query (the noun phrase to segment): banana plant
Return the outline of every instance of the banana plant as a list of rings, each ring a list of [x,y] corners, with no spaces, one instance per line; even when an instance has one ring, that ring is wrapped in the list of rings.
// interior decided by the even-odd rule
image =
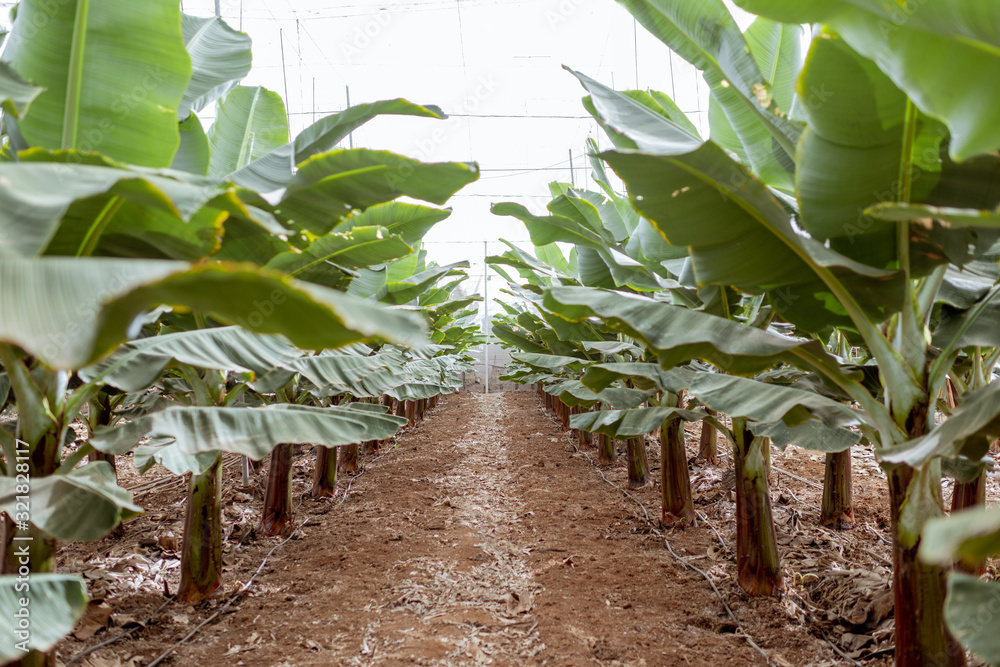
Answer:
[[[203,21],[183,16],[175,3],[157,0],[135,13],[75,0],[54,7],[38,0],[25,0],[13,13],[14,28],[2,57],[3,151],[0,180],[0,273],[4,287],[0,355],[20,416],[13,430],[0,433],[5,459],[13,463],[26,448],[36,506],[25,528],[32,537],[31,568],[40,572],[51,568],[54,539],[95,539],[137,509],[115,484],[111,467],[100,461],[72,470],[83,453],[62,461],[68,424],[101,389],[96,382],[69,391],[70,373],[91,364],[139,332],[143,315],[163,305],[261,333],[284,335],[302,349],[325,349],[375,337],[405,344],[422,342],[423,318],[367,304],[340,291],[372,256],[358,257],[363,241],[384,263],[409,253],[418,234],[449,214],[446,209],[392,206],[400,194],[442,205],[456,187],[478,177],[475,165],[426,165],[383,152],[331,150],[346,133],[381,112],[441,118],[440,110],[395,100],[356,107],[323,119],[290,142],[273,118],[246,118],[241,142],[228,142],[240,127],[238,112],[250,92],[235,86],[249,66],[249,41],[217,20]],[[207,176],[212,151],[195,113],[211,100],[221,100],[226,120],[213,134],[219,165],[228,146],[249,157],[245,164]],[[311,249],[309,264],[286,269],[278,255]],[[274,131],[260,138],[267,152],[255,151],[258,119]],[[322,237],[338,226],[353,249],[344,256],[344,239]],[[89,501],[67,508],[67,488]],[[12,511],[11,492],[5,478],[2,504]],[[23,664],[44,663],[44,656],[29,654]],[[262,194],[285,189],[271,204]],[[84,521],[77,514],[82,506],[94,510]],[[356,224],[360,215],[380,225]],[[362,164],[369,177],[351,174]],[[320,209],[337,200],[337,211]],[[276,104],[260,106],[276,115]],[[272,411],[256,419],[278,419]]]
[[[942,3],[931,9],[913,9],[922,18],[904,23],[888,42],[875,34],[886,10],[871,3],[792,6],[778,0],[748,0],[739,4],[775,20],[828,21],[815,35],[797,82],[799,96],[826,90],[826,100],[806,99],[801,106],[804,129],[796,142],[794,202],[776,196],[763,177],[715,144],[581,75],[596,116],[616,142],[616,149],[600,155],[627,184],[632,205],[674,245],[686,246],[698,283],[725,285],[765,296],[778,315],[804,332],[818,332],[835,325],[854,332],[878,366],[883,386],[875,393],[831,360],[798,346],[789,363],[819,375],[858,402],[869,439],[876,444],[889,481],[893,522],[897,665],[962,664],[965,660],[943,623],[943,570],[917,559],[923,523],[940,511],[938,484],[940,459],[965,454],[978,461],[982,450],[927,447],[937,395],[957,354],[954,338],[933,351],[926,325],[948,264],[959,267],[985,252],[997,236],[989,213],[996,206],[992,157],[977,155],[997,148],[982,102],[989,96],[963,78],[937,78],[941,94],[932,99],[927,85],[943,60],[926,69],[926,44],[913,48],[930,24],[933,39],[961,58],[980,59],[985,68],[995,67],[995,38],[961,22],[966,3]],[[757,117],[765,106],[748,96],[745,81],[756,79],[767,94],[759,68],[722,3],[640,1],[625,3],[643,24],[712,78],[722,68],[729,86],[744,95]],[[701,340],[698,356],[719,358],[723,340]],[[790,136],[772,123],[767,132],[780,144]]]

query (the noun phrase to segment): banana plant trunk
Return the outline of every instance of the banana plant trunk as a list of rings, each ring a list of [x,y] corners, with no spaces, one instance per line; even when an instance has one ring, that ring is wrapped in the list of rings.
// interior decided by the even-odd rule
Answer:
[[[737,561],[738,583],[744,591],[753,596],[765,596],[778,594],[785,588],[781,572],[768,485],[769,457],[765,456],[765,447],[769,447],[769,439],[762,437],[757,437],[748,429],[746,419],[734,418],[733,425],[736,480]]]
[[[649,475],[649,469],[643,437],[629,438],[626,442],[627,454],[629,489],[637,489],[652,485],[652,480]]]
[[[610,465],[615,463],[617,459],[617,452],[614,445],[614,440],[605,434],[598,433],[596,436],[596,442],[598,450],[598,461],[600,465]]]
[[[284,443],[277,446],[272,452],[261,520],[260,529],[261,534],[270,536],[283,535],[292,528],[292,492],[291,488],[293,455],[294,447],[291,443]]]
[[[695,517],[693,507],[691,485],[683,434],[682,421],[677,418],[663,422],[660,431],[662,504],[661,527],[693,525]]]
[[[360,472],[359,449],[358,443],[340,447],[337,471],[340,474],[356,474]]]
[[[853,506],[853,493],[851,448],[844,451],[833,453],[827,453],[821,512],[821,524],[840,530],[853,528],[855,521]]]
[[[706,421],[702,421],[698,458],[712,465],[717,465],[717,430],[715,426]],[[705,408],[708,415],[715,416],[717,413],[711,409]]]
[[[954,639],[946,627],[943,615],[947,573],[944,568],[927,564],[918,558],[919,540],[913,545],[901,534],[899,522],[901,509],[914,479],[914,469],[904,464],[888,471],[893,539],[893,582],[895,610],[895,667],[923,667],[930,665],[945,667],[962,667],[966,664],[964,650]]]
[[[337,495],[337,448],[317,446],[313,483],[311,494],[313,498],[332,497]]]
[[[221,583],[223,565],[222,548],[222,454],[217,454],[215,460],[203,474],[192,476],[190,483],[183,539],[180,586],[177,595],[178,600],[184,602],[196,602],[206,598],[214,592]]]

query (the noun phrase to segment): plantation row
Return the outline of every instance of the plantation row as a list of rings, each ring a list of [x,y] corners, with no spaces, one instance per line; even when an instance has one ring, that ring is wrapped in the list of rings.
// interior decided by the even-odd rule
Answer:
[[[721,0],[619,0],[647,30],[700,70],[710,89],[711,140],[704,140],[670,96],[654,91],[616,91],[572,70],[588,94],[582,102],[615,147],[601,153],[593,143],[592,168],[600,193],[554,183],[545,216],[513,203],[495,204],[493,212],[522,220],[537,248],[534,256],[515,248],[489,259],[515,299],[493,321],[493,332],[514,352],[507,379],[537,385],[547,406],[607,463],[615,458],[614,440],[626,442],[630,486],[649,484],[643,437],[658,433],[661,446],[662,525],[682,527],[695,522],[682,422],[702,422],[701,457],[714,460],[716,432],[732,445],[735,470],[738,585],[751,596],[785,591],[767,488],[771,446],[796,445],[826,454],[822,523],[845,529],[854,524],[850,447],[872,445],[887,479],[893,538],[896,665],[966,665],[966,648],[990,664],[1000,664],[1000,642],[995,631],[1000,583],[982,575],[987,558],[1000,552],[1000,510],[983,508],[990,444],[1000,436],[1000,282],[1000,161],[1000,129],[995,115],[1000,96],[1000,5],[976,0],[934,2],[736,0],[737,5],[759,17],[742,33]],[[944,517],[941,478],[955,480],[951,517]],[[626,184],[627,199],[614,190],[607,166]],[[812,39],[804,53],[802,24],[813,24]]]
[[[442,394],[456,391],[469,367],[466,349],[482,342],[475,321],[478,297],[455,297],[468,263],[438,267],[419,246],[425,233],[452,212],[441,206],[459,189],[479,177],[475,163],[428,164],[383,151],[335,148],[348,133],[382,113],[444,119],[441,109],[395,100],[359,105],[322,119],[291,140],[283,99],[269,90],[238,85],[251,68],[251,40],[219,20],[182,15],[176,0],[153,0],[118,10],[110,3],[24,1],[17,6],[0,67],[3,127],[0,163],[0,406],[9,417],[0,422],[0,508],[5,512],[0,587],[0,663],[55,665],[52,646],[70,631],[88,603],[82,578],[53,572],[56,542],[99,540],[141,509],[116,481],[116,458],[128,453],[141,472],[158,463],[177,475],[191,474],[181,555],[180,601],[206,598],[222,583],[222,453],[243,455],[245,480],[251,464],[271,454],[260,534],[283,535],[292,525],[291,459],[295,442],[315,445],[314,498],[335,495],[337,470],[356,471],[360,446],[383,447],[403,425],[414,422]],[[197,114],[214,102],[217,121],[205,132]],[[77,439],[71,426],[83,420],[89,437]],[[432,204],[399,203],[402,196]]]

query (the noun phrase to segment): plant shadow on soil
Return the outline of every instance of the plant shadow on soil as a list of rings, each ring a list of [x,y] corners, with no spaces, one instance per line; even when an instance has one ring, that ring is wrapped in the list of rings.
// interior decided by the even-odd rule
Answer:
[[[892,623],[883,605],[888,582],[887,510],[884,506],[884,483],[869,452],[855,448],[856,529],[838,533],[817,526],[824,459],[797,448],[775,453],[771,484],[777,530],[789,594],[782,598],[749,599],[736,587],[731,454],[721,441],[719,466],[690,463],[699,526],[666,535],[675,553],[710,576],[740,622],[735,624],[704,577],[679,563],[645,520],[640,506],[603,481],[592,463],[597,452],[582,450],[544,413],[534,392],[523,391],[486,395],[463,392],[444,398],[422,423],[401,433],[394,447],[351,483],[347,499],[304,500],[295,515],[301,525],[291,541],[275,550],[246,594],[161,663],[169,665],[244,665],[251,667],[323,665],[764,665],[764,659],[739,636],[740,626],[781,667],[852,665],[828,643],[868,665],[888,665]],[[104,620],[110,607],[110,627],[83,628],[58,646],[62,662],[130,627],[135,632],[73,664],[95,667],[148,664],[220,608],[249,578],[281,538],[260,538],[251,531],[258,519],[266,465],[248,488],[239,488],[239,467],[230,463],[226,475],[226,570],[223,589],[201,605],[164,604],[163,589],[176,590],[177,541],[183,516],[184,484],[166,482],[140,498],[148,513],[124,526],[124,535],[67,547],[60,556],[59,570],[85,573],[95,601],[94,617]],[[310,487],[312,448],[303,447],[294,467],[296,503]],[[631,492],[652,518],[659,516],[659,488]],[[609,482],[626,486],[624,457],[604,472]],[[659,476],[658,446],[647,443],[653,479]],[[698,453],[697,429],[687,427],[688,456]],[[127,475],[125,485],[148,489],[149,480]]]

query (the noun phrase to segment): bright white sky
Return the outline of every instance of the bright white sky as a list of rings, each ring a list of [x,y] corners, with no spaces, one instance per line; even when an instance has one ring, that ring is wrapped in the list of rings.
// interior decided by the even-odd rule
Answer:
[[[244,84],[265,86],[286,96],[293,136],[320,115],[345,108],[347,86],[352,104],[398,97],[442,107],[451,117],[444,121],[388,117],[374,120],[355,133],[354,146],[390,150],[428,161],[478,161],[482,178],[452,198],[453,215],[432,230],[426,240],[429,256],[443,263],[469,258],[474,264],[472,275],[482,275],[483,241],[489,242],[489,254],[501,253],[500,237],[527,245],[527,232],[519,221],[491,215],[491,202],[518,201],[538,213],[544,212],[550,180],[588,182],[590,170],[584,155],[586,137],[595,137],[601,146],[609,145],[580,104],[584,89],[560,66],[564,64],[617,88],[653,88],[671,94],[696,125],[707,135],[707,88],[694,69],[634,23],[632,17],[613,0],[221,0],[222,18],[253,37],[254,66]],[[204,17],[214,15],[214,0],[184,0],[184,11]],[[747,15],[734,11],[745,28]],[[203,113],[206,128],[212,119]]]

